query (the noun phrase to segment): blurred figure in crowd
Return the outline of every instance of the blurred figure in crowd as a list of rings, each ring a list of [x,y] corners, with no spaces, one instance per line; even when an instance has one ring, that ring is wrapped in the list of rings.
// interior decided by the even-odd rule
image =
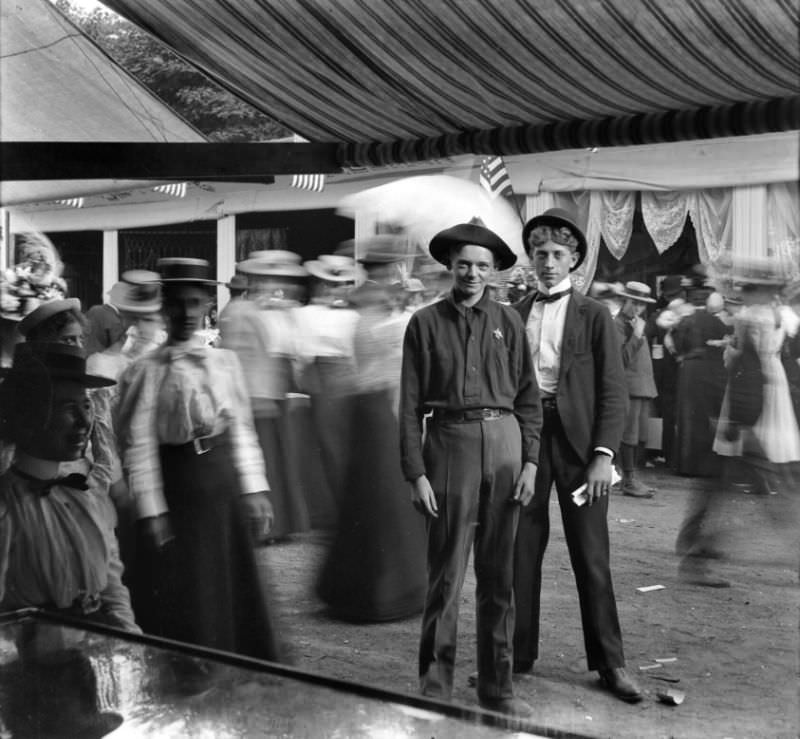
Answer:
[[[658,289],[658,298],[653,310],[647,318],[645,332],[650,348],[657,396],[654,400],[654,407],[657,414],[662,420],[660,452],[666,467],[673,467],[675,459],[676,414],[678,385],[678,363],[674,352],[664,344],[668,329],[659,322],[659,317],[666,311],[673,300],[685,298],[682,275],[667,275],[661,282]]]
[[[406,257],[403,245],[392,246],[383,238],[360,243],[359,261],[366,271],[365,283],[349,295],[358,316],[354,337],[355,371],[351,393],[351,446],[345,478],[337,533],[319,576],[316,590],[335,616],[352,621],[386,621],[409,617],[422,609],[425,591],[425,535],[423,521],[408,504],[400,463],[399,440],[397,430],[397,406],[402,358],[402,337],[410,314],[393,314],[398,291],[393,282],[397,266]]]
[[[124,370],[139,357],[155,349],[166,340],[161,314],[160,277],[158,273],[144,270],[132,270],[123,273],[121,280],[113,285],[109,293],[109,303],[119,311],[125,330],[121,337],[107,349],[91,355],[86,362],[90,372],[116,381]],[[118,385],[95,389],[90,393],[96,424],[100,425],[107,437],[105,445],[109,450],[105,453],[111,458],[111,475],[109,493],[115,509],[122,561],[125,565],[125,583],[130,582],[134,575],[136,564],[135,510],[123,474],[113,422],[118,400]]]
[[[748,476],[754,493],[767,496],[781,492],[789,504],[782,507],[780,517],[796,523],[795,493],[789,472],[791,464],[800,460],[800,434],[780,353],[787,334],[786,315],[776,298],[782,279],[756,263],[736,266],[735,281],[740,287],[744,307],[735,319],[733,337],[723,353],[728,379],[712,450],[722,457],[722,473],[718,490],[693,492],[676,545],[676,552],[681,556],[679,575],[685,582],[712,587],[727,587],[731,584],[711,571],[709,560],[723,555],[725,528],[731,522],[724,520],[724,503],[733,492],[741,470]]]
[[[82,459],[89,440],[94,415],[86,389],[111,385],[114,381],[87,373],[82,349],[60,343],[26,342],[17,344],[12,368],[3,371],[4,379],[0,387],[0,433],[3,439],[16,445],[12,467],[0,476],[0,611],[37,606],[139,633],[130,604],[129,593],[121,581],[122,569],[112,522],[106,506],[110,459],[98,456],[88,476],[76,473],[66,475],[62,464]],[[36,645],[21,645],[21,651],[36,650]]]
[[[268,535],[272,517],[263,457],[256,436],[244,377],[235,352],[204,346],[195,335],[205,314],[214,282],[210,279],[208,261],[197,259],[174,258],[158,260],[168,337],[166,344],[134,361],[121,375],[116,427],[126,479],[136,510],[139,540],[137,550],[136,617],[147,633],[265,659],[281,658],[263,586],[257,569],[253,545]],[[212,676],[204,664],[178,658],[165,663],[164,688],[188,693],[206,689]]]
[[[709,477],[720,475],[719,459],[711,452],[727,378],[723,360],[723,350],[729,330],[718,316],[725,302],[719,293],[712,292],[705,297],[703,292],[696,291],[693,298],[694,311],[680,320],[672,330],[673,345],[679,364],[679,374],[677,404],[677,436],[675,460],[675,470],[679,475]]]
[[[295,390],[294,361],[296,353],[297,331],[293,317],[293,309],[299,305],[297,285],[307,278],[308,273],[300,264],[300,256],[291,252],[277,250],[256,252],[247,259],[237,264],[237,271],[248,279],[247,300],[237,309],[236,321],[225,319],[221,346],[234,350],[243,366],[257,434],[269,474],[274,518],[269,539],[275,541],[285,539],[288,535],[305,531],[311,527],[300,475],[301,459],[291,447],[288,431],[288,395]]]
[[[300,369],[300,387],[310,398],[309,454],[303,456],[307,472],[309,503],[312,525],[332,529],[338,517],[338,510],[345,492],[345,480],[350,458],[354,450],[351,441],[352,404],[355,366],[354,334],[359,315],[349,302],[349,295],[359,277],[359,269],[351,256],[338,255],[321,255],[304,264],[312,279],[310,303],[293,309],[296,332],[297,359]]]
[[[620,463],[622,471],[621,491],[623,495],[640,498],[652,498],[655,491],[639,482],[636,476],[636,469],[643,461],[652,401],[657,394],[649,348],[645,335],[646,322],[643,315],[647,306],[656,302],[651,296],[651,289],[644,283],[629,280],[619,295],[625,300],[619,313],[614,319],[622,336],[622,357],[628,394],[628,404],[620,451]]]
[[[86,313],[87,324],[85,346],[87,356],[107,349],[119,341],[126,331],[125,321],[116,306],[110,301],[92,306]]]

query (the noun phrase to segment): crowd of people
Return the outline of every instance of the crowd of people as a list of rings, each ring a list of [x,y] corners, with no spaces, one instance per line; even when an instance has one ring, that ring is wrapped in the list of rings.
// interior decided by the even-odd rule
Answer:
[[[238,264],[214,332],[206,330],[216,284],[204,259],[162,258],[155,271],[129,270],[110,290],[107,301],[83,313],[78,299],[67,297],[55,251],[40,237],[4,286],[3,313],[21,320],[4,323],[0,413],[0,611],[33,605],[137,631],[274,661],[289,659],[256,550],[314,528],[330,530],[330,544],[315,587],[332,617],[363,623],[422,616],[418,671],[422,694],[447,700],[452,692],[460,593],[471,552],[476,574],[478,672],[473,678],[482,707],[523,717],[532,712],[513,692],[513,675],[531,671],[538,656],[542,564],[549,537],[549,499],[555,487],[578,592],[588,666],[612,694],[630,703],[642,699],[641,689],[627,672],[611,574],[607,511],[612,488],[624,495],[646,500],[659,493],[642,482],[641,468],[656,464],[709,482],[694,489],[676,543],[682,579],[701,586],[725,587],[708,565],[724,548],[724,501],[733,489],[757,495],[788,494],[793,465],[799,461],[800,292],[760,265],[739,265],[723,286],[697,275],[665,277],[655,293],[645,282],[593,283],[587,296],[573,287],[570,275],[586,257],[587,240],[571,213],[554,208],[526,222],[521,236],[537,285],[515,287],[522,299],[510,305],[495,276],[517,262],[513,249],[477,219],[437,233],[428,246],[440,272],[409,277],[405,246],[394,236],[373,237],[353,257],[338,252],[307,261],[287,250],[256,251]],[[215,679],[207,663],[173,655],[159,667],[163,689],[191,695],[206,689]],[[40,660],[48,645],[18,644],[20,660]]]

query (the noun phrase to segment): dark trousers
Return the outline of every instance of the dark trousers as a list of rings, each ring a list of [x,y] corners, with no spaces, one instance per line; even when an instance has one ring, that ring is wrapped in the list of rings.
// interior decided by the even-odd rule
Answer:
[[[538,655],[542,559],[549,539],[549,500],[552,483],[556,486],[566,541],[578,590],[588,668],[594,670],[624,666],[623,649],[609,562],[609,542],[607,522],[608,497],[604,497],[590,506],[576,506],[570,494],[585,481],[585,466],[570,446],[556,410],[545,407],[540,456],[534,498],[520,515],[515,554],[515,581],[516,623],[514,637],[514,654],[517,665],[531,665]]]
[[[423,694],[448,699],[452,692],[460,595],[473,542],[476,579],[478,694],[480,698],[507,698],[512,696],[512,642],[514,627],[513,581],[513,546],[519,508],[509,501],[521,467],[521,439],[519,425],[513,415],[496,419],[466,423],[434,423],[429,426],[424,452],[427,473],[438,504],[438,517],[427,519],[428,543],[428,586],[423,615],[419,657],[420,688]]]

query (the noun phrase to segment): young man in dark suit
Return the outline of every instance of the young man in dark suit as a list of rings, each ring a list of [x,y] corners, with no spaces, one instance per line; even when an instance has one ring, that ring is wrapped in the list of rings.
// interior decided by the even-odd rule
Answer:
[[[514,640],[515,672],[529,672],[538,655],[541,567],[549,535],[548,509],[551,486],[556,486],[566,539],[579,594],[588,667],[599,672],[603,684],[617,697],[630,702],[641,700],[641,690],[625,671],[621,635],[609,564],[609,542],[607,522],[608,495],[612,482],[612,461],[619,446],[625,420],[627,393],[617,330],[607,307],[571,288],[570,273],[579,266],[586,254],[586,239],[569,212],[555,207],[528,221],[523,230],[523,242],[541,286],[515,305],[525,323],[543,408],[543,422],[538,469],[533,502],[521,512],[515,552],[515,583],[516,622]],[[586,482],[586,503],[578,506],[571,494]]]

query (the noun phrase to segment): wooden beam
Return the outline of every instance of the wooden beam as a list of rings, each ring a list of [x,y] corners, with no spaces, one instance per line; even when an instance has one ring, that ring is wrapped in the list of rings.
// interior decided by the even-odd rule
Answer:
[[[337,162],[337,143],[207,143],[47,142],[0,142],[0,180],[132,179],[197,180],[270,178],[275,175],[337,173],[342,170]]]

